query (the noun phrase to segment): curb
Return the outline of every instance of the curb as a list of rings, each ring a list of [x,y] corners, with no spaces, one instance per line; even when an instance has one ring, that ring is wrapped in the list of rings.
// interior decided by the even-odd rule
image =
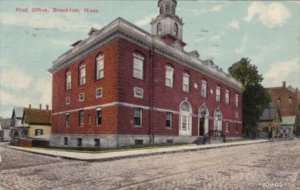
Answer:
[[[72,160],[85,161],[93,162],[102,161],[108,161],[119,160],[129,158],[133,158],[150,156],[167,154],[171,154],[183,152],[188,152],[199,151],[203,150],[214,149],[230,147],[247,145],[263,143],[267,143],[270,141],[261,141],[257,142],[250,142],[226,144],[226,143],[222,144],[218,144],[214,146],[208,146],[204,147],[200,145],[196,147],[174,150],[168,150],[160,151],[158,147],[158,149],[152,149],[155,151],[151,152],[141,153],[137,153],[125,155],[114,156],[101,158],[93,158],[89,159],[71,156],[57,155],[49,153],[39,152],[31,150],[23,149],[22,149],[18,147],[10,146],[6,146],[7,148],[25,152],[27,152],[40,155],[48,156],[52,157],[61,158]],[[88,154],[90,153],[85,153]]]

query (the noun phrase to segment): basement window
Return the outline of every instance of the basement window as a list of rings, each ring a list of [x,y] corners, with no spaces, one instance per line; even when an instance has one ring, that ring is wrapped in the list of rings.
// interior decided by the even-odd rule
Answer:
[[[143,145],[143,140],[137,139],[135,141],[135,145]]]

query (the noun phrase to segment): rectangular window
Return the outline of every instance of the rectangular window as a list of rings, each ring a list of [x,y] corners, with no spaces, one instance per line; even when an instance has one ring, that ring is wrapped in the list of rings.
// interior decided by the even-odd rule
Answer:
[[[201,96],[203,97],[207,97],[207,81],[206,80],[202,80],[201,85]]]
[[[92,123],[92,119],[90,114],[88,114],[88,124],[91,124]]]
[[[184,73],[183,76],[183,87],[182,87],[184,92],[189,92],[190,90],[190,75],[188,73]]]
[[[65,100],[65,104],[68,105],[70,104],[70,97],[66,97]]]
[[[68,145],[68,138],[66,137],[64,137],[64,144],[65,146]]]
[[[174,72],[174,68],[173,68],[170,66],[166,66],[165,81],[165,85],[169,87],[173,87],[173,82]]]
[[[79,83],[80,85],[84,85],[86,82],[86,66],[85,65],[81,65],[79,69],[79,73],[80,77],[79,78]]]
[[[166,115],[166,127],[171,128],[172,128],[172,123],[173,119],[171,118],[173,118],[173,114],[171,112],[167,112]]]
[[[142,88],[134,87],[134,97],[141,98],[143,98],[143,89]]]
[[[80,93],[79,96],[79,102],[83,102],[85,100],[85,96],[84,93]]]
[[[96,59],[96,79],[98,80],[104,78],[104,57],[103,55],[99,55]]]
[[[81,110],[79,112],[79,126],[83,126],[84,120],[84,112],[85,111]]]
[[[225,127],[226,133],[230,132],[229,131],[229,123],[227,121]]]
[[[82,138],[77,138],[77,146],[80,147],[82,146]]]
[[[70,125],[70,117],[69,113],[66,113],[65,118],[65,123],[66,127],[69,127]]]
[[[230,100],[230,92],[227,88],[226,90],[225,95],[225,103],[228,104],[229,104]]]
[[[239,95],[237,94],[235,94],[235,103],[236,109],[239,105]]]
[[[135,145],[143,145],[143,140],[137,139],[135,141]]]
[[[67,72],[66,75],[66,90],[70,90],[71,88],[71,72]]]
[[[96,91],[96,98],[101,98],[103,94],[103,89],[101,88],[97,88]]]
[[[144,71],[143,72],[144,68],[143,70],[144,64],[144,57],[142,55],[135,53],[134,52],[133,65],[133,77],[139,79],[143,79],[143,73]]]
[[[290,98],[288,100],[290,105],[292,102],[292,97],[288,97]]]
[[[221,101],[221,88],[222,87],[218,86],[216,88],[216,101],[219,102]]]
[[[94,139],[96,149],[97,148],[101,147],[100,146],[100,139]]]
[[[35,136],[38,136],[43,135],[43,129],[35,129]]]
[[[181,115],[181,129],[183,130],[187,130],[187,129],[188,123],[187,125],[188,119],[186,115]]]
[[[96,126],[100,126],[102,123],[102,110],[101,109],[97,109],[96,112]]]
[[[142,109],[140,108],[134,108],[134,125],[137,126],[142,126]]]

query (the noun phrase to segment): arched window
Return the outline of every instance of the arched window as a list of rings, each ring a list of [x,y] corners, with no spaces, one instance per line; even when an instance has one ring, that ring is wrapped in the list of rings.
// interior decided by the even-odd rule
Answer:
[[[173,28],[173,32],[177,37],[178,33],[178,27],[177,23],[174,23]]]
[[[207,82],[204,78],[201,82],[201,96],[203,97],[207,97]]]
[[[192,127],[192,108],[189,102],[185,101],[183,101],[180,106],[180,134],[183,135],[191,135]]]
[[[66,74],[65,79],[66,77],[65,81],[66,79],[65,83],[66,81],[66,90],[70,90],[72,87],[71,82],[72,80],[71,71],[67,71]]]
[[[215,134],[216,136],[220,136],[222,129],[222,114],[220,110],[221,109],[216,109],[214,113],[214,129],[216,133]]]
[[[173,81],[174,73],[174,69],[171,65],[167,65],[166,67],[165,76],[165,85],[169,87],[173,87]]]
[[[220,102],[221,100],[221,87],[218,85],[216,88],[216,102]]]
[[[164,7],[162,6],[160,6],[160,14],[163,14],[163,11]]]
[[[139,79],[143,79],[144,67],[144,65],[145,57],[141,54],[137,52],[133,53],[133,77]]]
[[[86,82],[86,65],[82,63],[81,65],[80,63],[79,70],[79,85],[84,85]]]
[[[228,104],[230,103],[230,93],[229,89],[226,89],[225,92],[225,103]]]
[[[159,36],[162,32],[162,24],[159,22],[157,25],[157,33]]]
[[[175,14],[175,4],[173,4],[172,7],[172,14]]]
[[[190,92],[190,74],[188,72],[184,72],[183,75],[183,79],[182,88],[184,92]]]
[[[96,78],[97,80],[100,79],[104,78],[104,56],[103,54],[99,54],[96,58]]]
[[[165,4],[165,13],[167,14],[171,13],[171,5],[169,4]]]

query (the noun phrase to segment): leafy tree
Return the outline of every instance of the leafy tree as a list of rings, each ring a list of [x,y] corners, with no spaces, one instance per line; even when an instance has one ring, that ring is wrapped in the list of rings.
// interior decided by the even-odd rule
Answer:
[[[269,104],[271,100],[269,94],[266,89],[265,90],[261,84],[263,80],[263,76],[259,74],[256,66],[250,63],[251,61],[247,58],[241,58],[241,60],[235,63],[228,69],[230,74],[234,78],[242,84],[243,102],[243,134],[249,138],[253,138],[256,137],[257,123],[261,114],[264,109],[269,107]]]

